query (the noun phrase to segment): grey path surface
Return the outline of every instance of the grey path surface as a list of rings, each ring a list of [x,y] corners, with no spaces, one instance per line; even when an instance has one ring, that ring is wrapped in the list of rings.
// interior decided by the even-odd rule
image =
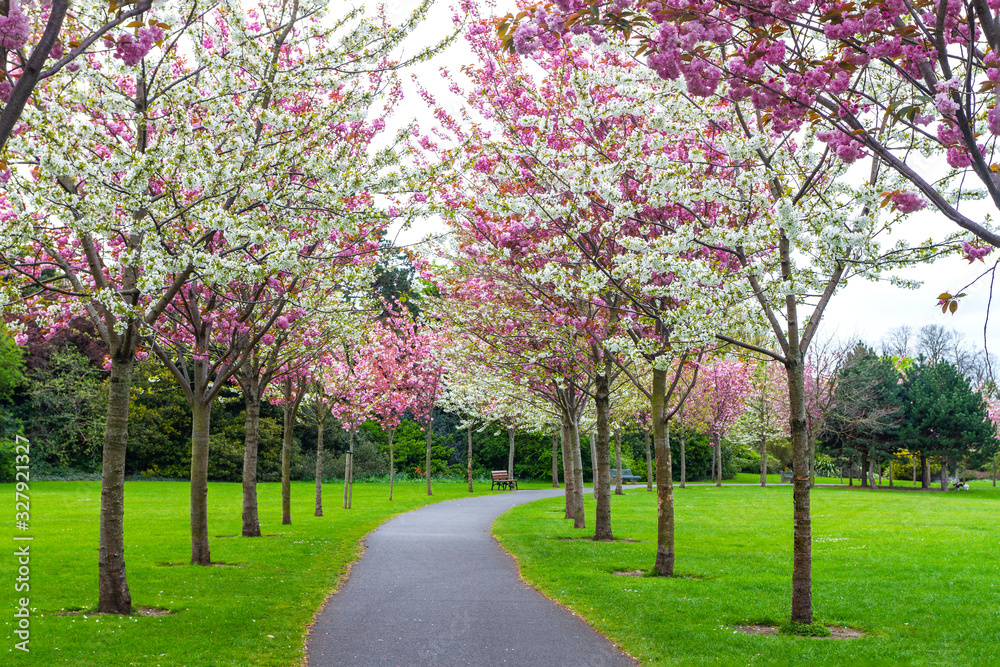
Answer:
[[[525,491],[455,500],[431,505],[394,518],[368,536],[364,556],[354,566],[344,587],[331,598],[310,632],[307,649],[309,667],[337,665],[526,665],[623,666],[636,664],[583,621],[521,582],[513,559],[502,550],[488,531],[494,519],[510,507],[542,498],[562,495],[562,491]]]

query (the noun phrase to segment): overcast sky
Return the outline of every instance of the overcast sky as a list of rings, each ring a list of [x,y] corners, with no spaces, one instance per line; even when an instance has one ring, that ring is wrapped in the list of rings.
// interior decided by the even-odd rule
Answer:
[[[899,276],[921,280],[924,286],[914,290],[902,289],[887,282],[873,283],[858,279],[850,281],[833,299],[824,320],[823,331],[830,336],[835,330],[839,338],[857,336],[874,344],[891,328],[909,324],[915,330],[927,324],[938,324],[961,333],[977,348],[982,347],[990,284],[988,276],[967,291],[968,296],[962,300],[956,313],[943,314],[936,304],[938,295],[943,292],[955,293],[992,265],[1000,255],[997,251],[986,258],[988,263],[976,262],[971,265],[960,258],[946,258],[935,263],[899,271]],[[439,68],[446,67],[454,71],[472,58],[462,39],[457,43],[404,76],[416,76],[431,90],[440,89],[442,99],[449,96],[441,82]],[[921,240],[931,237],[937,238],[957,230],[956,226],[939,213],[925,210],[910,217],[900,232],[908,239]],[[415,37],[411,49],[437,41],[452,29],[451,12],[448,0],[439,0],[424,28]],[[426,234],[440,232],[442,228],[440,221],[429,220],[400,237],[404,242],[414,242]],[[391,20],[401,20],[418,4],[418,0],[391,0],[386,5]],[[991,352],[1000,354],[1000,321],[989,326],[989,344]],[[405,105],[406,111],[414,113],[421,122],[428,122],[430,117],[413,106]],[[500,15],[512,10],[515,4],[510,0],[499,0]],[[937,165],[925,163],[920,168],[933,170]],[[408,98],[419,104],[418,98],[411,94]],[[1000,279],[997,298],[1000,302]],[[371,7],[378,3],[365,1]],[[1000,318],[994,306],[994,317]]]

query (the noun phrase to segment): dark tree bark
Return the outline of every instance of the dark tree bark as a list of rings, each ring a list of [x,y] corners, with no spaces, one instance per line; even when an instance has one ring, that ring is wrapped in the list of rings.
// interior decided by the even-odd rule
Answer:
[[[432,462],[433,412],[433,406],[430,410],[426,425],[425,452],[425,474],[427,493],[428,496],[432,496],[431,469]]]
[[[569,430],[571,449],[574,460],[574,474],[575,478],[574,497],[574,529],[585,529],[585,516],[584,493],[585,484],[584,480],[579,425],[577,421],[573,419],[570,423],[570,430]]]
[[[112,358],[109,382],[109,400],[103,444],[99,556],[99,599],[98,608],[101,613],[131,614],[131,597],[126,577],[124,554],[123,523],[124,517],[124,475],[127,441],[131,383],[134,366],[134,351],[122,358]]]
[[[473,467],[472,463],[473,459],[472,436],[472,429],[471,424],[467,426],[467,468],[468,488],[468,492],[472,493],[474,491],[473,486]]]
[[[192,447],[190,496],[191,502],[190,514],[192,550],[191,563],[206,566],[211,564],[208,534],[207,511],[207,480],[211,410],[211,402],[206,404],[198,395],[192,403],[192,429],[191,433]],[[204,362],[196,361],[196,374],[198,365],[204,365]]]
[[[244,377],[242,382],[245,406],[245,436],[242,481],[242,537],[261,537],[256,489],[259,442],[260,386],[253,374]]]
[[[573,519],[576,515],[576,478],[574,466],[575,461],[570,443],[569,417],[565,409],[563,409],[561,428],[561,441],[563,464],[566,512],[564,519]]]
[[[322,494],[323,462],[324,449],[324,439],[325,423],[327,415],[327,408],[323,400],[322,396],[317,396],[316,404],[317,440],[316,481],[316,490],[314,516],[323,517]]]
[[[760,450],[760,487],[766,487],[767,480],[766,477],[767,472],[766,465],[766,437],[762,436]]]
[[[921,472],[921,487],[925,489],[929,489],[931,485],[931,478],[930,463],[927,457],[922,452],[920,456],[922,474]]]
[[[861,484],[862,488],[869,487],[870,471],[870,464],[867,452],[863,451],[861,453]]]
[[[345,469],[344,488],[343,509],[352,509],[353,483],[353,458],[354,430],[349,430],[349,445],[348,450],[345,455]]]
[[[390,479],[389,500],[393,500],[394,474],[394,459],[393,440],[395,428],[390,429],[389,436],[390,470]]]
[[[947,491],[948,477],[948,460],[944,457],[941,458],[940,481],[940,489],[943,493]]]
[[[282,406],[283,410],[283,428],[281,468],[282,514],[282,525],[291,525],[290,470],[290,460],[294,428],[300,403],[304,394],[305,382],[302,378],[295,381],[287,377],[283,382],[284,402]]]
[[[654,565],[654,570],[661,576],[673,576],[675,556],[674,543],[674,512],[671,455],[667,439],[667,430],[670,423],[665,419],[666,405],[666,371],[654,368],[652,372],[651,410],[653,425],[653,439],[656,462],[657,494],[657,548]]]
[[[715,439],[716,470],[717,474],[716,486],[721,488],[722,482],[722,469],[721,446],[721,437],[717,435]]]
[[[610,410],[609,387],[609,377],[607,373],[595,375],[595,402],[597,442],[595,446],[596,452],[594,494],[596,508],[594,540],[614,540],[611,525],[610,489],[610,465],[609,416]]]

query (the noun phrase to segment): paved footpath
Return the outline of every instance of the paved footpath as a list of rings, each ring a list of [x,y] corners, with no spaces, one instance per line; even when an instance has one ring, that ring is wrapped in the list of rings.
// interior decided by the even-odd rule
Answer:
[[[406,513],[384,524],[366,538],[366,552],[354,566],[344,587],[330,599],[310,632],[307,649],[309,667],[340,665],[391,665],[405,667],[432,665],[631,666],[635,663],[580,619],[521,582],[513,559],[502,550],[488,531],[494,519],[513,506],[543,498],[563,495],[563,490],[523,491],[442,502]]]

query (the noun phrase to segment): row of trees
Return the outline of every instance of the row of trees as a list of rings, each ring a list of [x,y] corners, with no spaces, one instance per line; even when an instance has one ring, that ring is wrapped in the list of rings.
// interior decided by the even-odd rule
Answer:
[[[983,12],[941,7],[935,33],[916,11],[896,4],[862,22],[850,9],[803,4],[804,24],[785,6],[569,0],[496,23],[469,0],[457,10],[476,61],[449,78],[448,100],[421,89],[435,127],[389,134],[384,119],[401,104],[397,70],[434,49],[403,62],[395,56],[428,9],[423,3],[401,27],[354,12],[327,18],[319,1],[197,4],[174,0],[138,12],[122,30],[118,6],[84,8],[64,26],[56,3],[26,23],[16,7],[2,24],[4,57],[32,41],[35,51],[4,76],[17,81],[3,112],[17,116],[4,148],[0,251],[6,320],[22,344],[33,326],[49,337],[84,317],[101,340],[109,382],[103,437],[99,609],[129,613],[121,523],[135,364],[153,355],[180,389],[190,415],[192,564],[208,565],[207,491],[213,409],[235,383],[244,402],[243,536],[260,535],[256,501],[263,400],[280,407],[283,522],[289,523],[294,425],[304,405],[316,419],[316,515],[321,515],[323,428],[330,415],[348,432],[345,507],[350,507],[355,433],[370,419],[388,433],[390,498],[395,471],[394,437],[408,414],[423,428],[427,492],[431,495],[436,405],[462,416],[470,450],[473,428],[498,422],[509,436],[507,467],[514,468],[517,429],[552,434],[553,468],[561,450],[568,519],[584,529],[582,444],[588,431],[595,472],[595,539],[612,539],[610,473],[615,430],[649,431],[658,495],[656,572],[671,577],[675,564],[672,423],[696,423],[709,440],[711,477],[722,483],[725,441],[751,404],[765,479],[768,436],[788,437],[794,477],[792,621],[812,622],[810,491],[816,442],[835,412],[841,376],[817,351],[821,318],[840,286],[850,277],[877,279],[896,267],[955,251],[980,260],[996,236],[958,210],[967,170],[1000,202],[987,154],[975,141],[975,95],[956,83],[952,67],[992,82],[991,61],[958,26]],[[449,238],[415,260],[425,286],[420,306],[383,291],[397,282],[379,263],[390,224],[436,211],[449,223]],[[930,203],[981,239],[972,244],[954,235],[917,244],[882,245],[900,219]],[[913,146],[946,152],[953,171],[932,183],[906,164]],[[53,35],[79,46],[42,77],[30,59],[58,58]],[[680,483],[685,484],[687,428],[679,428]],[[826,37],[835,44],[817,64],[808,49]],[[910,21],[940,45],[935,54],[905,24]],[[943,307],[954,309],[960,295],[942,294]],[[14,104],[28,91],[36,105]],[[923,128],[936,122],[937,140]]]

